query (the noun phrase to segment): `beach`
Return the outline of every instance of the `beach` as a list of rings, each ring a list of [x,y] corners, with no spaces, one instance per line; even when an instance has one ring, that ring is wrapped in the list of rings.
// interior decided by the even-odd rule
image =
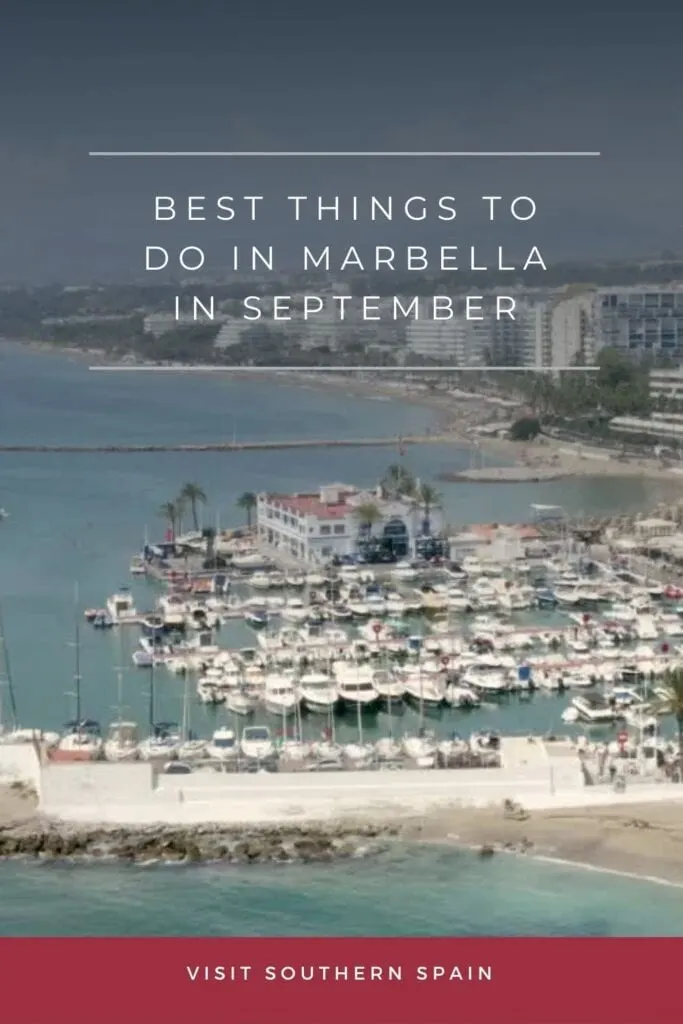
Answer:
[[[680,801],[661,804],[632,804],[623,808],[616,806],[569,809],[507,812],[502,808],[489,809],[455,808],[434,813],[406,830],[412,838],[428,842],[447,843],[475,848],[487,855],[503,851],[548,859],[651,880],[659,880],[683,886],[683,786]]]

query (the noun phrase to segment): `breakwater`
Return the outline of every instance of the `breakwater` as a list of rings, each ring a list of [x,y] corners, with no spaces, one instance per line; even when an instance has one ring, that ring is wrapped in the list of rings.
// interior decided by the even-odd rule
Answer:
[[[554,468],[519,466],[505,467],[475,468],[458,472],[442,472],[437,479],[447,482],[509,483],[543,482],[562,479],[572,475],[570,471]]]
[[[0,858],[26,858],[112,861],[135,863],[195,863],[218,862],[233,864],[323,862],[380,853],[400,830],[396,826],[367,824],[316,824],[234,828],[211,824],[183,828],[155,825],[141,828],[111,827],[74,827],[66,824],[36,819],[0,828]]]
[[[448,437],[437,435],[385,438],[319,439],[284,439],[271,441],[215,442],[184,444],[165,443],[159,444],[99,444],[95,445],[81,444],[41,445],[37,444],[23,445],[18,444],[12,445],[0,444],[0,453],[140,453],[185,452],[193,453],[210,452],[227,452],[294,449],[384,447],[441,443],[449,441]]]

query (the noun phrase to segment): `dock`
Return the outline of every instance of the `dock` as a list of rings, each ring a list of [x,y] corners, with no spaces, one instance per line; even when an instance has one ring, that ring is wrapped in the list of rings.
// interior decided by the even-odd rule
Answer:
[[[268,441],[225,441],[184,444],[167,443],[159,444],[102,444],[98,445],[78,444],[56,444],[0,445],[0,453],[17,453],[21,454],[36,453],[112,453],[147,453],[180,452],[196,453],[209,452],[224,452],[325,448],[389,447],[441,443],[448,443],[451,439],[442,435],[423,435],[419,436],[370,438],[324,439],[283,439]]]

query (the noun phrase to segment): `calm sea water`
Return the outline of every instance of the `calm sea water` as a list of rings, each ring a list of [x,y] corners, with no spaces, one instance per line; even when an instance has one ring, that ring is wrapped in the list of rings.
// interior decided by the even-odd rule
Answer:
[[[392,856],[388,862],[355,862],[330,868],[132,869],[2,865],[3,904],[0,931],[7,934],[92,933],[149,934],[336,934],[615,933],[670,932],[681,918],[677,891],[505,858],[482,862],[468,854],[430,851]],[[0,600],[22,724],[56,729],[72,712],[74,585],[78,583],[80,607],[96,606],[128,579],[129,558],[141,545],[144,532],[160,535],[163,527],[156,510],[188,480],[199,481],[209,496],[208,521],[237,526],[242,519],[235,500],[245,490],[301,490],[336,480],[371,486],[397,454],[388,448],[224,454],[92,455],[0,455],[0,503],[12,516],[0,525]],[[5,443],[199,442],[235,436],[242,439],[409,434],[434,424],[433,414],[426,408],[244,378],[90,373],[83,363],[0,345],[0,436]],[[638,508],[657,499],[652,483],[596,479],[536,485],[439,485],[451,523],[525,520],[531,502],[560,503],[572,510],[613,511]],[[121,660],[117,638],[82,629],[83,712],[106,723],[115,715],[115,665]],[[463,731],[483,727],[522,732],[558,727],[563,702],[543,695],[530,702],[486,707],[469,717]],[[469,465],[469,451],[456,446],[431,446],[408,451],[407,466],[424,480]],[[148,675],[128,667],[124,679],[124,713],[145,722]],[[158,674],[157,718],[180,718],[181,682]],[[193,707],[193,726],[204,733],[213,726],[207,710]],[[148,584],[134,584],[139,605],[149,608],[155,595]],[[254,637],[242,626],[232,627],[229,642],[248,644]],[[380,718],[374,732],[388,728]]]

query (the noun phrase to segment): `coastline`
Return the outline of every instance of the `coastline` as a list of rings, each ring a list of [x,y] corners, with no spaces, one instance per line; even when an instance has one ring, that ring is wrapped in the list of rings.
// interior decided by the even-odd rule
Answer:
[[[344,376],[326,372],[284,367],[280,369],[258,372],[258,379],[304,389],[408,404],[429,409],[436,414],[436,424],[431,433],[442,438],[445,445],[451,444],[478,452],[482,466],[480,480],[475,469],[471,482],[483,483],[496,482],[495,473],[489,476],[482,467],[487,454],[525,473],[525,482],[533,482],[553,474],[556,479],[609,477],[625,479],[649,479],[683,486],[683,471],[663,465],[657,458],[640,458],[616,459],[599,447],[566,442],[544,435],[533,442],[525,443],[478,433],[477,428],[493,421],[497,406],[482,395],[458,396],[456,405],[453,395],[423,389],[419,385]],[[0,339],[7,344],[20,346],[31,352],[57,355],[91,365],[107,363],[106,353],[101,350],[60,347],[44,342]]]
[[[587,808],[507,812],[500,808],[452,808],[429,816],[413,828],[410,837],[424,842],[458,846],[478,850],[483,857],[505,853],[529,856],[544,862],[580,869],[605,872],[623,877],[683,888],[683,787],[680,802],[635,804],[621,808],[617,805]]]
[[[679,801],[530,811],[511,804],[483,807],[454,806],[407,818],[389,812],[330,821],[271,824],[228,825],[207,823],[184,826],[171,825],[77,824],[44,817],[36,812],[35,794],[19,784],[0,786],[0,860],[66,860],[70,862],[177,863],[273,864],[327,862],[374,856],[401,842],[415,849],[427,845],[466,849],[484,858],[505,854],[528,857],[557,866],[608,873],[627,879],[683,888],[683,786]]]

